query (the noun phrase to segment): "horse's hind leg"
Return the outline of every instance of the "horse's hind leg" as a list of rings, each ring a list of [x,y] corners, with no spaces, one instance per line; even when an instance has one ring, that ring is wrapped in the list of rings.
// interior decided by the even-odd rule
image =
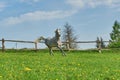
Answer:
[[[52,49],[53,48],[49,48],[49,51],[50,55],[54,55]]]
[[[58,47],[62,54],[63,55],[67,56],[66,55],[64,51],[63,51],[61,47]]]

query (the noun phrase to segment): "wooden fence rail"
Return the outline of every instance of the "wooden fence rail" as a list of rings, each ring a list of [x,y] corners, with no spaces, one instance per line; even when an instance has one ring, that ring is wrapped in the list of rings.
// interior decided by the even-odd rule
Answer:
[[[36,43],[33,41],[29,41],[17,40],[5,40],[3,37],[2,40],[0,40],[2,43],[2,52],[6,51],[5,50],[5,42],[13,42],[26,43],[31,43],[35,45],[35,50],[37,50],[37,43]],[[72,42],[75,43],[96,43],[96,41],[75,41],[77,42]],[[99,40],[98,44],[99,42],[99,46],[98,51],[101,52],[101,42]],[[63,42],[61,43],[67,44],[70,42]],[[109,43],[111,41],[102,41],[105,42]],[[41,43],[45,43],[43,42],[38,42]],[[68,45],[68,47],[69,47],[69,46]]]
[[[5,40],[3,41],[10,42],[15,42],[26,43],[35,43],[32,41],[27,41],[15,40]]]
[[[77,41],[75,42],[71,42],[74,43],[96,43],[96,41]],[[102,41],[105,42],[109,43],[111,41]],[[70,43],[68,42],[61,42],[64,43]]]
[[[29,41],[17,40],[5,40],[3,37],[1,41],[0,39],[1,42],[2,40],[2,52],[6,51],[5,50],[5,42],[13,42],[26,43],[33,43],[35,46],[35,50],[37,50],[37,43],[36,43],[33,41]]]

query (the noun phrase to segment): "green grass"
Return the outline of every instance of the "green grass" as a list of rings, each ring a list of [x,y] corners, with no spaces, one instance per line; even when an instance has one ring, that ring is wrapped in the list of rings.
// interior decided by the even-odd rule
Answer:
[[[120,80],[120,54],[118,50],[104,51],[101,54],[96,51],[75,51],[67,52],[67,56],[66,57],[61,55],[61,53],[57,51],[54,51],[55,56],[50,56],[47,50],[37,51],[39,52],[29,51],[18,51],[11,50],[4,52],[5,53],[0,52],[0,80]]]

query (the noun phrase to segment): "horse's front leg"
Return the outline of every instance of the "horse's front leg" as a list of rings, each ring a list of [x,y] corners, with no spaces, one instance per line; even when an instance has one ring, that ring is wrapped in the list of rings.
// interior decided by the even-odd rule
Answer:
[[[61,47],[58,46],[59,50],[61,51],[62,55],[65,55],[66,56],[65,52],[63,51]]]

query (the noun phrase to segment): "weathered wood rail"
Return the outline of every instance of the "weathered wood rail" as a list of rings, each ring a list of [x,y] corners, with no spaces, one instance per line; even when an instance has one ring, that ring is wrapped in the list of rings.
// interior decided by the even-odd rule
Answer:
[[[35,45],[35,50],[37,50],[37,43],[36,43],[33,41],[29,41],[17,40],[5,40],[3,37],[1,41],[0,39],[1,42],[2,40],[2,52],[6,51],[5,50],[5,42],[11,42],[24,43],[31,43]]]
[[[0,41],[2,42],[2,52],[6,51],[5,50],[5,42],[11,42],[24,43],[30,43],[35,45],[35,50],[39,49],[37,47],[37,43],[33,41],[29,41],[17,40],[5,40],[3,37]],[[96,41],[77,41],[72,43],[88,43],[86,44],[91,43],[96,43]],[[98,44],[99,42],[99,46],[98,50],[100,53],[102,48],[101,47],[101,42],[99,40]],[[63,42],[61,43],[67,44],[70,42]],[[105,42],[109,43],[111,41],[102,41]],[[38,42],[41,43],[45,43],[43,42]],[[68,45],[68,47],[69,47],[69,46]]]

